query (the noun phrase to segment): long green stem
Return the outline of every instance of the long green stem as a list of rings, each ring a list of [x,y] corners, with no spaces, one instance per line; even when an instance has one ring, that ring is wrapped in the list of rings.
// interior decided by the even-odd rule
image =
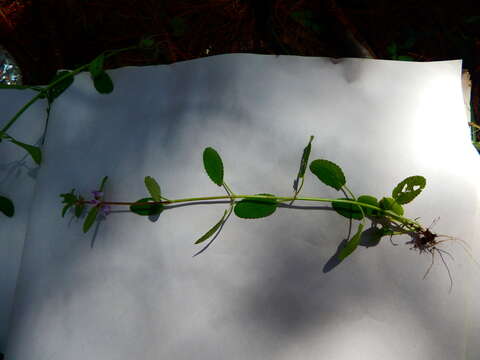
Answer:
[[[89,67],[90,64],[88,63],[70,72],[59,78],[43,88],[42,90],[23,106],[14,116],[0,131],[0,133],[5,133],[15,122],[29,107],[39,99],[46,95],[47,91],[65,79],[69,77],[73,77],[80,72]],[[133,46],[125,48],[111,51],[106,51],[101,54],[105,54],[105,58],[108,58],[117,54],[121,52],[138,48],[138,46]]]
[[[165,205],[175,203],[201,201],[207,200],[230,199],[248,199],[257,198],[274,199],[280,202],[291,201],[294,197],[277,197],[258,195],[238,195],[230,196],[225,196],[194,197],[177,199],[166,201],[154,202],[156,201],[148,202],[114,202],[104,201],[95,206],[110,205],[142,205],[165,204]],[[353,204],[379,211],[382,215],[390,217],[405,225],[413,225],[416,227],[423,228],[420,223],[405,217],[399,215],[389,210],[385,210],[370,204],[360,202],[352,200],[344,200],[327,198],[305,197],[297,197],[296,200],[338,203]],[[88,203],[85,200],[77,203]]]

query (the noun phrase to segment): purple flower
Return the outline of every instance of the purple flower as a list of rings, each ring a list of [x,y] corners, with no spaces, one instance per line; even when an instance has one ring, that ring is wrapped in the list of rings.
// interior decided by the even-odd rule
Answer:
[[[94,194],[95,199],[98,199],[102,197],[103,196],[103,192],[99,191],[94,191],[96,190],[92,191],[93,196]]]
[[[101,203],[101,200],[100,200],[103,195],[103,192],[93,190],[95,191],[91,191],[95,198],[95,200],[88,201],[86,202],[95,206]],[[108,205],[103,205],[100,207],[100,211],[103,216],[107,216],[111,211],[111,207]]]
[[[103,216],[107,216],[110,212],[111,211],[111,207],[108,205],[103,205],[100,210]]]

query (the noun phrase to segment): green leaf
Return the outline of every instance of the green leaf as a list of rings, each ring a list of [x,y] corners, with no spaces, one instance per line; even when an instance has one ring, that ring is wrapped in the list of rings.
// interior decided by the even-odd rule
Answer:
[[[35,163],[40,164],[42,159],[42,155],[41,150],[39,147],[37,147],[23,143],[13,139],[7,139],[11,142],[25,149],[30,155],[35,162]]]
[[[260,218],[266,217],[274,213],[278,205],[276,199],[260,198],[247,198],[243,199],[237,203],[234,209],[235,214],[239,217],[247,219]],[[276,195],[268,194],[255,194],[260,195],[270,196],[274,197]]]
[[[220,221],[215,225],[206,233],[195,242],[194,244],[198,244],[201,243],[211,237],[215,232],[221,225],[222,224],[227,213],[227,210],[225,210],[224,214]]]
[[[351,218],[353,219],[360,220],[364,217],[363,216],[359,208],[359,206],[351,204],[343,203],[338,203],[332,202],[332,208],[339,214],[347,218]],[[344,198],[340,198],[337,200],[351,200],[353,199]]]
[[[83,212],[84,208],[85,208],[85,204],[83,203],[81,204],[76,204],[75,207],[75,215],[78,219],[80,217]],[[84,199],[81,195],[80,197],[80,201],[83,201]]]
[[[12,201],[6,197],[0,196],[0,211],[4,213],[7,217],[13,217],[14,213],[14,205]]]
[[[89,71],[91,75],[92,79],[94,79],[98,76],[103,72],[104,58],[105,60],[104,54],[102,54],[95,58],[89,65]]]
[[[130,210],[135,213],[142,216],[147,216],[160,214],[163,210],[164,208],[163,204],[153,204],[137,205],[134,204],[130,205]],[[152,198],[144,198],[137,200],[135,203],[149,202],[150,200],[154,201],[154,199]]]
[[[68,88],[74,81],[74,77],[72,76],[68,76],[52,87],[47,90],[47,96],[49,101],[52,102]],[[52,82],[53,82],[57,80],[67,74],[72,73],[69,71],[61,71],[53,78]]]
[[[314,136],[310,136],[310,140],[308,145],[304,148],[303,153],[301,160],[300,168],[298,173],[297,178],[303,178],[308,164],[308,160],[310,155],[311,149],[311,143],[314,138]]]
[[[66,212],[71,206],[75,205],[75,215],[80,218],[81,212],[85,206],[84,204],[75,204],[77,201],[77,197],[73,194],[75,189],[72,189],[70,193],[66,193],[59,195],[64,198],[63,199],[62,203],[66,203],[66,204],[62,210],[62,216],[63,218],[66,213]],[[85,199],[81,195],[79,198],[81,202]]]
[[[311,172],[318,177],[320,181],[327,185],[339,190],[346,184],[345,176],[342,170],[339,166],[329,160],[318,159],[311,162],[310,167]]]
[[[65,214],[68,209],[69,208],[74,204],[67,204],[67,206],[66,204],[62,210],[62,216],[63,218]]]
[[[107,180],[108,180],[108,176],[105,176],[102,180],[102,182],[100,186],[99,191],[102,192],[104,191],[104,187]]]
[[[403,207],[392,198],[388,197],[384,197],[380,200],[379,204],[382,209],[386,210],[390,210],[397,214],[401,216],[405,213]]]
[[[83,231],[84,233],[88,232],[88,231],[93,224],[95,220],[99,209],[97,208],[99,207],[92,207],[89,212],[84,222],[83,227]]]
[[[203,161],[205,170],[212,181],[219,186],[222,186],[223,182],[224,172],[223,164],[221,159],[217,151],[210,147],[206,147],[203,153]]]
[[[153,177],[147,176],[144,179],[144,181],[145,185],[150,194],[155,201],[162,201],[161,196],[161,190],[159,185]]]
[[[112,92],[114,88],[113,82],[112,81],[110,77],[106,72],[102,70],[95,78],[93,78],[94,85],[97,91],[102,94],[107,94]]]
[[[63,203],[70,203],[72,204],[77,201],[77,197],[74,194],[74,190],[76,189],[72,189],[70,193],[59,194],[61,195],[59,196],[64,198],[62,202]]]
[[[337,257],[341,260],[343,260],[348,256],[357,248],[359,243],[360,243],[361,235],[364,225],[363,223],[359,223],[358,229],[356,233],[346,244],[339,252]]]
[[[183,35],[184,34],[187,27],[186,23],[185,23],[184,19],[178,16],[174,16],[170,21],[170,24],[173,29],[173,34],[175,37],[179,37]]]
[[[347,218],[353,218],[351,219],[362,220],[363,216],[358,205],[349,204],[343,203],[332,203],[332,206],[335,211],[341,215]],[[375,197],[368,195],[363,195],[358,197],[356,201],[379,207],[378,201]],[[378,211],[377,210],[362,206],[365,216],[370,216],[377,215]],[[339,200],[353,200],[346,198],[339,198]]]
[[[366,195],[362,195],[356,199],[358,200],[356,201],[368,204],[373,206],[380,207],[378,201],[374,196]],[[378,212],[374,209],[369,208],[361,206],[366,216],[372,216],[377,215]]]
[[[401,182],[393,189],[392,194],[393,199],[395,199],[397,203],[401,204],[405,204],[411,202],[415,197],[419,195],[421,191],[425,188],[426,184],[426,179],[422,176],[410,176],[405,179]]]

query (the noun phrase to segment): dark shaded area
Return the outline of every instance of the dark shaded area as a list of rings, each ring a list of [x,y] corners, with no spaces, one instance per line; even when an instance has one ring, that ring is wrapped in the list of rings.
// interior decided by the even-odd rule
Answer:
[[[207,0],[202,2],[187,0],[142,0],[134,3],[123,0],[100,0],[96,1],[68,0],[62,1],[0,0],[0,44],[4,45],[18,61],[24,73],[24,83],[30,85],[47,84],[58,69],[72,69],[89,62],[104,50],[134,46],[143,35],[153,35],[160,51],[135,51],[124,53],[107,60],[106,68],[166,64],[225,53],[251,53],[335,57],[368,57],[382,59],[433,61],[463,59],[463,67],[469,70],[472,80],[472,108],[475,120],[479,118],[480,32],[480,17],[470,13],[475,7],[473,1],[440,2],[428,0],[421,3],[411,0],[393,3],[376,0],[326,0],[321,2],[312,0]]]

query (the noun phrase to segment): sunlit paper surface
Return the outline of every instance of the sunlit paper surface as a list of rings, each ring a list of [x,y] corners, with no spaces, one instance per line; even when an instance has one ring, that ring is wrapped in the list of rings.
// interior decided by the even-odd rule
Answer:
[[[127,206],[119,206],[85,235],[81,232],[84,219],[77,220],[70,212],[62,219],[60,194],[74,189],[89,198],[104,176],[109,176],[104,198],[114,201],[133,201],[149,196],[142,180],[151,175],[160,183],[163,195],[169,199],[225,195],[225,191],[210,180],[203,169],[202,154],[204,147],[215,147],[224,161],[225,181],[236,194],[270,193],[280,196],[291,196],[301,156],[310,136],[314,135],[310,160],[325,158],[341,166],[354,195],[390,196],[395,185],[410,175],[425,175],[428,186],[418,198],[405,206],[406,214],[428,226],[440,216],[432,231],[465,239],[472,247],[473,256],[479,259],[478,227],[479,157],[471,143],[462,94],[460,60],[423,63],[345,58],[335,65],[329,58],[243,54],[228,54],[163,66],[129,67],[108,71],[116,85],[112,95],[97,94],[87,73],[77,76],[71,88],[54,103],[30,216],[6,357],[15,360],[140,359],[278,359],[393,359],[479,359],[479,272],[461,246],[451,241],[442,245],[455,259],[446,258],[454,283],[450,294],[448,273],[438,257],[427,279],[421,280],[432,259],[408,249],[408,236],[394,237],[395,246],[385,237],[377,247],[361,247],[341,264],[326,271],[326,265],[348,233],[349,220],[328,209],[329,204],[296,201],[297,208],[279,208],[272,216],[252,221],[231,216],[212,245],[198,257],[191,256],[203,246],[192,244],[221,218],[229,203],[199,204],[166,209],[156,221],[130,213]],[[300,196],[343,197],[342,193],[324,185],[308,170]]]

